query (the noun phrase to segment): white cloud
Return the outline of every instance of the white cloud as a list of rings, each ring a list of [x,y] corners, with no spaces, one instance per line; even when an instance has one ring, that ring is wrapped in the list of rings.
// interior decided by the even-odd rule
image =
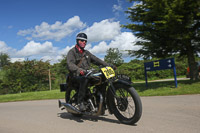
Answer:
[[[16,49],[12,48],[7,46],[5,42],[1,41],[0,42],[0,52],[5,53],[7,53],[10,57],[11,60],[9,60],[13,63],[17,61],[23,61],[27,58],[32,59],[38,59],[38,60],[42,59],[44,61],[48,61],[48,60],[52,63],[57,63],[59,59],[62,59],[61,52],[64,50],[59,51],[58,48],[53,46],[52,42],[49,42],[47,41],[43,43],[39,43],[32,41],[28,42],[22,49],[17,51]],[[67,48],[70,49],[70,48],[71,47]]]
[[[6,51],[15,51],[14,53],[10,53],[12,62],[19,61],[24,61],[25,58],[30,57],[30,59],[42,59],[43,61],[47,61],[49,60],[51,64],[59,62],[62,58],[62,55],[66,55],[70,49],[74,47],[74,45],[70,46],[66,46],[64,49],[60,49],[56,47],[53,46],[52,42],[47,41],[43,43],[41,43],[33,41],[28,42],[22,49],[17,51],[16,49],[13,49],[7,46],[5,42],[1,41],[0,42],[0,50],[5,52]],[[137,40],[137,38],[130,32],[124,32],[117,34],[112,38],[108,41],[102,41],[93,46],[90,43],[86,45],[86,49],[90,51],[93,54],[102,58],[103,58],[104,55],[106,55],[106,51],[110,48],[118,48],[125,58],[126,55],[127,57],[125,50],[135,50],[139,49],[139,47],[134,45],[134,44]]]
[[[62,55],[66,55],[68,52],[74,45],[67,46],[63,49],[53,46],[53,43],[49,41],[50,40],[56,40],[58,41],[62,39],[79,31],[85,32],[88,36],[88,43],[86,47],[90,52],[101,58],[106,55],[106,51],[110,48],[118,48],[123,55],[125,50],[136,50],[140,48],[133,45],[137,41],[136,37],[130,32],[121,32],[120,22],[109,19],[106,19],[99,22],[94,22],[92,26],[82,29],[86,27],[86,24],[82,22],[78,16],[74,16],[68,20],[64,23],[57,21],[51,25],[43,21],[40,25],[37,25],[33,28],[28,29],[19,31],[18,34],[24,36],[30,40],[48,40],[44,43],[34,41],[30,41],[26,43],[26,44],[22,49],[18,50],[7,46],[5,42],[0,41],[0,50],[9,54],[12,62],[18,60],[23,61],[25,58],[41,60],[45,61],[50,60],[51,63],[57,63],[61,58],[62,60]],[[117,11],[121,10],[120,7],[120,1],[118,1],[118,6],[113,6],[113,10]],[[92,42],[96,44],[91,45]],[[75,42],[75,37],[74,40]]]
[[[105,54],[107,49],[109,49],[109,47],[105,41],[100,42],[97,46],[96,44],[94,47],[91,47],[91,45],[87,47],[86,47],[91,53],[96,54]]]
[[[5,42],[4,41],[0,41],[0,52],[5,53],[7,53],[11,48],[7,46]]]
[[[0,41],[0,52],[7,52],[9,48],[7,46],[4,41]]]
[[[128,53],[124,50],[138,50],[140,47],[134,45],[137,40],[137,38],[130,32],[124,32],[118,35],[108,44],[104,41],[101,42],[97,45],[96,45],[93,47],[90,45],[85,48],[89,50],[90,51],[92,52],[90,53],[97,54],[106,54],[106,51],[110,48],[118,48],[121,53],[125,54]]]
[[[13,63],[17,61],[20,62],[24,61],[26,59],[24,58],[11,58],[11,62]]]
[[[108,40],[112,40],[116,35],[120,34],[121,26],[120,28],[119,20],[118,22],[114,22],[108,19],[105,19],[98,23],[96,22],[90,27],[83,31],[88,35],[88,41],[91,42],[95,42]]]
[[[70,49],[74,47],[74,45],[70,46],[66,46],[63,50],[59,51],[59,54],[62,55],[66,55],[69,51]]]
[[[112,8],[113,13],[114,11],[115,17],[115,18],[119,18],[120,17],[120,13],[124,12],[123,11],[122,4],[123,2],[121,0],[117,0],[117,4],[114,4]]]
[[[113,5],[113,12],[122,11],[123,11],[122,5],[122,1],[118,0],[118,4]]]
[[[16,55],[17,50],[8,46],[7,45],[4,41],[0,41],[0,51],[1,53],[5,53],[9,55],[10,56],[10,60],[12,63],[18,61],[23,61],[26,59],[24,58],[17,58]]]
[[[34,42],[35,41],[31,41],[29,42],[19,51],[18,51],[16,55],[25,57],[29,56],[40,55],[49,54],[53,53],[56,49],[57,48],[53,47],[52,43],[47,41],[46,42],[42,44]]]
[[[41,57],[41,60],[44,61],[49,61],[51,64],[58,63],[60,59],[61,61],[62,57],[61,55],[54,56],[48,55]]]
[[[133,4],[131,8],[133,8],[133,9],[137,7],[138,6],[143,5],[143,4],[142,0],[141,2],[136,2],[138,1],[134,2],[133,3]]]
[[[12,48],[8,46],[7,45],[4,41],[0,41],[0,52],[3,53],[7,53],[8,55],[12,55],[16,53],[16,49]]]
[[[116,48],[118,48],[120,50],[138,50],[139,48],[139,47],[134,45],[137,40],[137,38],[130,32],[124,32],[114,38],[109,45],[109,47]]]
[[[33,28],[24,30],[20,30],[17,34],[23,36],[27,36],[27,39],[30,40],[34,39],[41,40],[54,40],[59,41],[69,35],[78,30],[84,29],[83,28],[87,25],[80,21],[80,20],[79,16],[74,16],[64,23],[60,22],[61,21],[56,21],[55,24],[53,24],[51,25],[46,22],[42,22],[40,25],[36,25],[34,29]]]

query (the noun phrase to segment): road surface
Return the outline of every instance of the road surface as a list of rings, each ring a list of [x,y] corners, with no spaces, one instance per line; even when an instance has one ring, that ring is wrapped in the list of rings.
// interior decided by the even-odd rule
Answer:
[[[18,102],[0,103],[0,133],[75,133],[79,132],[84,133],[133,133],[131,132],[139,133],[200,133],[200,95],[183,95],[181,96],[167,96],[145,97],[141,98],[143,105],[143,114],[139,122],[133,126],[121,124],[115,117],[114,115],[111,115],[106,112],[105,116],[95,117],[87,117],[77,118],[68,113],[64,110],[59,110],[57,100],[50,100],[32,101]]]

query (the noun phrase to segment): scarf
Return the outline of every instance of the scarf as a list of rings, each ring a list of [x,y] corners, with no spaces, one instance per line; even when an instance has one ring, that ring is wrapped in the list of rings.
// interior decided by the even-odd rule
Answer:
[[[84,50],[82,49],[81,49],[77,44],[75,46],[82,55]]]

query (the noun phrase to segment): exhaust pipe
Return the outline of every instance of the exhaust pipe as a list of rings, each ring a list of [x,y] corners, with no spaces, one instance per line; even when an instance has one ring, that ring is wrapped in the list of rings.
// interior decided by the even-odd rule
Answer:
[[[70,113],[76,114],[80,114],[83,113],[76,108],[70,104],[66,103],[62,103],[59,99],[58,102],[58,103],[60,109],[63,105],[64,106],[66,110]]]
[[[65,109],[70,113],[77,114],[81,114],[90,115],[97,116],[101,115],[102,108],[103,104],[103,98],[101,94],[100,95],[100,101],[98,111],[96,113],[84,112],[79,111],[79,110],[70,104],[68,103],[64,103],[59,100],[58,101],[59,108],[63,107],[63,105]]]
[[[100,93],[100,100],[99,107],[97,113],[94,114],[94,116],[98,116],[101,115],[102,108],[103,104],[103,97]]]

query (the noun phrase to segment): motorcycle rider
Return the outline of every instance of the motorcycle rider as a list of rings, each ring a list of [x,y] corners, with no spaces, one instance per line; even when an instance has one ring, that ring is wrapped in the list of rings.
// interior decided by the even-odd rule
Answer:
[[[78,100],[78,106],[81,112],[82,111],[86,110],[84,103],[84,99],[87,85],[88,83],[88,79],[84,77],[87,71],[85,71],[90,69],[91,62],[92,63],[98,65],[109,66],[109,64],[96,57],[96,56],[92,54],[87,50],[85,50],[85,47],[87,43],[87,35],[84,33],[79,33],[76,37],[76,45],[68,52],[67,57],[67,67],[73,80],[75,80],[79,83]]]

